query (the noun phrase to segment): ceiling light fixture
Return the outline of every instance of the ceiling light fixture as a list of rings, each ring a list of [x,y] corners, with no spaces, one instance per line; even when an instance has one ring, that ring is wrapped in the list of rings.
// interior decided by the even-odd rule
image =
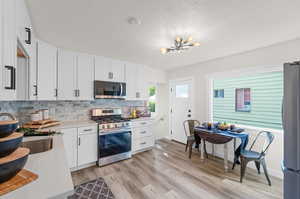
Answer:
[[[186,39],[184,39],[181,37],[176,37],[174,42],[174,46],[173,46],[169,48],[161,48],[160,50],[162,54],[165,54],[171,52],[176,52],[180,53],[185,50],[187,50],[191,47],[201,46],[199,42],[192,42],[193,38],[191,36]]]

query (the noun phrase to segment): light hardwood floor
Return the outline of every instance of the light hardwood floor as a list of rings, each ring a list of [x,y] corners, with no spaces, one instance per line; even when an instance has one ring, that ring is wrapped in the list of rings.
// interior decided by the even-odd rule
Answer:
[[[100,168],[96,166],[74,172],[72,174],[74,184],[77,185],[102,176],[113,192],[117,199],[230,199],[259,199],[282,198],[282,180],[275,178],[271,178],[273,184],[270,188],[267,184],[264,174],[258,175],[256,171],[252,169],[247,169],[246,175],[242,184],[239,181],[239,166],[236,167],[234,171],[230,170],[228,173],[224,173],[223,160],[211,157],[203,162],[201,162],[200,157],[195,150],[192,156],[192,160],[188,159],[188,153],[184,152],[184,145],[164,139],[156,142],[155,148],[153,150],[134,155],[132,159],[127,160],[116,163]]]

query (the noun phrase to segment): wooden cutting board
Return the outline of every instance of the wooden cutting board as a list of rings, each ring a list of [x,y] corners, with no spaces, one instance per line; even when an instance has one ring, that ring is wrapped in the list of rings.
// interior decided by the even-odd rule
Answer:
[[[58,121],[54,120],[46,120],[42,121],[32,122],[27,123],[22,126],[24,128],[37,129],[41,129],[50,127],[59,125],[62,124]]]
[[[18,174],[9,180],[5,182],[0,184],[0,196],[1,196],[17,189],[37,179],[38,177],[38,175],[31,172],[25,169],[22,169]]]

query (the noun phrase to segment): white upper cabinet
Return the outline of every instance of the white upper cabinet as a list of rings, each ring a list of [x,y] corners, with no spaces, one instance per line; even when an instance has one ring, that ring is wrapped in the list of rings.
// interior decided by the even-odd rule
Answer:
[[[148,98],[148,80],[146,67],[142,65],[130,63],[126,63],[126,88],[127,94],[126,96],[127,100],[147,100]]]
[[[77,99],[80,100],[92,100],[93,98],[93,93],[94,73],[94,57],[90,55],[83,54],[79,54],[77,58]]]
[[[136,99],[137,89],[137,84],[136,86],[137,79],[136,81],[137,75],[137,65],[130,63],[126,63],[125,77],[126,83],[126,99],[129,100],[134,100]]]
[[[76,81],[77,73],[76,67],[77,69],[77,58],[76,53],[70,51],[59,49],[57,54],[58,58],[57,72],[58,76],[57,81],[58,82],[57,86],[58,92],[57,99],[60,100],[75,100],[77,96],[77,85]]]
[[[31,18],[30,20],[29,10],[28,10],[26,5],[25,0],[16,0],[16,29],[18,41],[18,46],[19,46],[24,50],[26,55],[28,56],[29,64],[28,62],[29,72],[29,77],[27,78],[29,82],[29,90],[28,88],[29,95],[29,99],[32,100],[36,100],[37,98],[37,92],[36,88],[37,84],[37,75],[36,70],[37,72],[36,59],[36,40],[35,36],[33,32]]]
[[[3,62],[2,54],[3,50],[3,42],[2,37],[3,25],[4,24],[0,23],[0,100],[4,98],[3,95],[2,79],[4,78],[2,78]],[[0,1],[0,10],[2,14],[3,11],[3,1]],[[0,20],[1,22],[3,17],[1,13],[0,15]]]
[[[124,82],[125,80],[125,63],[117,60],[114,60],[107,58],[99,56],[96,56],[95,59],[95,80],[105,81]]]
[[[138,99],[144,100],[148,100],[149,96],[148,93],[149,79],[149,75],[148,77],[149,72],[148,68],[142,65],[138,65],[137,72],[137,95],[136,95]]]
[[[27,7],[25,3],[25,0],[16,0],[16,26],[17,34],[19,41],[28,54],[31,54],[32,52],[32,43],[33,45],[32,36],[32,25],[31,20],[29,16],[29,11],[28,13]]]
[[[107,58],[99,56],[96,56],[95,59],[95,80],[106,81],[111,81],[111,79],[109,78],[111,66],[111,60]]]
[[[41,41],[38,41],[37,46],[37,50],[38,54],[37,59],[37,99],[40,100],[56,100],[57,92],[56,87],[57,89],[57,48],[46,43]]]
[[[125,82],[125,63],[121,61],[115,60],[111,60],[111,66],[112,80],[116,82]]]
[[[16,54],[17,48],[16,50],[17,45],[16,28],[16,0],[1,0],[1,22],[0,26],[2,26],[2,36],[0,39],[3,39],[0,47],[2,51],[2,61],[0,71],[0,76],[2,73],[1,100],[16,100]]]

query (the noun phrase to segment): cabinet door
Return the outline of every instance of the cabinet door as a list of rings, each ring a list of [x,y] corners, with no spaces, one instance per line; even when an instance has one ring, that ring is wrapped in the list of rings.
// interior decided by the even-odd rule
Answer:
[[[96,56],[95,59],[95,80],[104,81],[112,81],[112,78],[110,78],[111,66],[111,60],[107,58],[99,56]]]
[[[78,166],[91,163],[96,162],[98,158],[98,143],[97,138],[98,140],[98,136],[97,132],[92,132],[90,133],[81,134],[79,135],[78,148]]]
[[[93,93],[94,73],[94,57],[89,55],[84,54],[80,54],[78,55],[77,64],[77,81],[78,95],[77,99],[82,100],[92,100],[93,98]]]
[[[137,99],[144,100],[148,100],[149,97],[148,92],[148,79],[146,67],[142,65],[138,65],[137,70]]]
[[[4,98],[3,93],[3,89],[2,82],[3,84],[2,80],[3,80],[2,76],[3,72],[2,70],[3,62],[2,53],[4,49],[3,48],[3,38],[2,36],[3,26],[1,22],[0,27],[0,100]],[[3,10],[3,1],[0,1],[0,11],[2,14]],[[2,22],[3,17],[1,13],[0,16],[0,21]]]
[[[69,168],[72,168],[77,167],[77,144],[78,146],[77,137],[77,128],[73,128],[69,129],[64,129],[61,131],[63,134],[64,147],[65,151],[67,157],[66,157],[68,162]]]
[[[15,77],[13,71],[16,67],[16,50],[17,45],[16,28],[16,4],[15,0],[2,0],[2,8],[1,13],[2,17],[2,21],[1,26],[3,23],[2,30],[2,37],[3,41],[2,46],[2,63],[1,67],[2,75],[2,100],[16,100],[16,91],[13,85],[15,85]]]
[[[30,39],[32,32],[32,27],[30,18],[29,13],[26,6],[25,1],[26,0],[16,0],[16,25],[17,35],[19,40],[21,44],[28,54],[30,50],[27,48],[31,48],[32,42],[31,43],[31,44],[27,42],[30,42],[31,38]]]
[[[134,100],[136,99],[137,87],[137,66],[134,64],[130,63],[126,63],[125,73],[126,87],[126,99],[129,100]]]
[[[113,76],[112,75],[112,80],[116,82],[125,82],[125,63],[117,60],[112,60],[111,63],[111,69],[110,73],[111,72]]]
[[[54,47],[44,42],[40,41],[37,44],[37,96],[38,94],[37,99],[40,100],[54,100],[56,99],[57,77],[57,48]]]
[[[58,51],[58,64],[57,68],[58,72],[57,71],[58,77],[58,85],[57,90],[58,88],[58,94],[57,99],[62,100],[75,100],[76,98],[76,74],[77,62],[76,64],[77,58],[76,53],[60,49]]]

